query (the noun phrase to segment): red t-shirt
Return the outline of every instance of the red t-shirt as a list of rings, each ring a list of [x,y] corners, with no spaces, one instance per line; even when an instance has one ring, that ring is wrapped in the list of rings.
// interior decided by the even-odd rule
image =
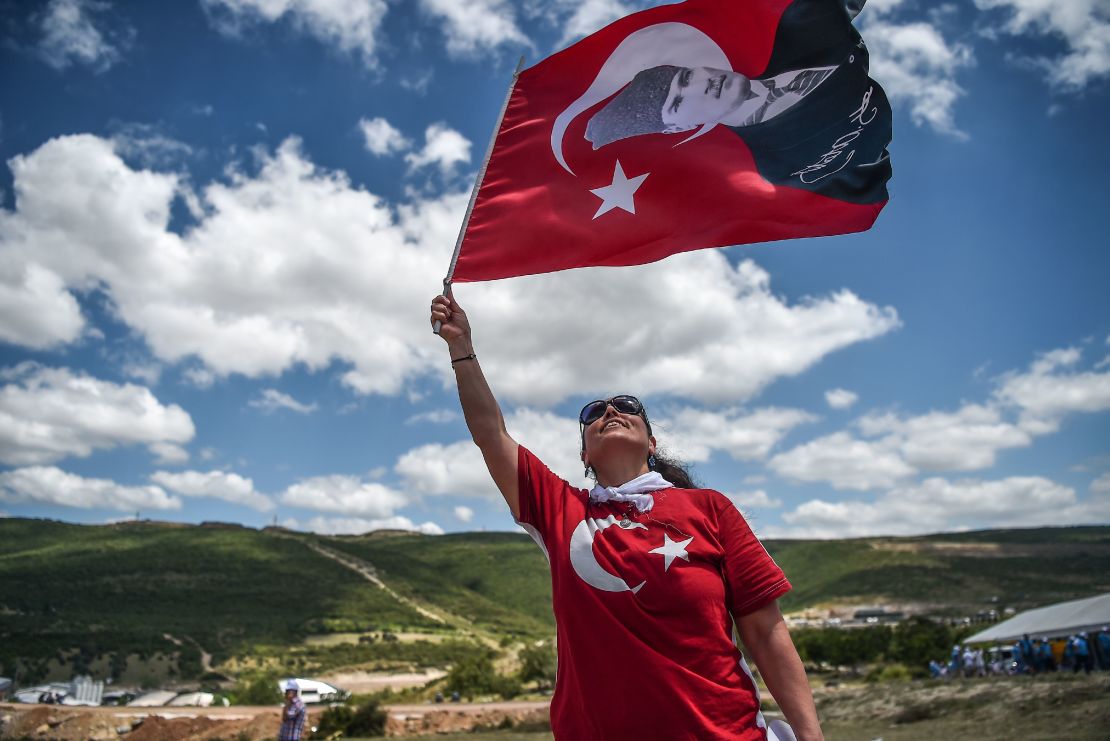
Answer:
[[[655,506],[644,514],[624,502],[590,503],[587,490],[576,488],[557,476],[523,446],[519,447],[520,522],[542,546],[550,562],[558,644],[557,681],[550,714],[555,737],[575,741],[589,739],[766,739],[757,692],[732,638],[732,615],[738,617],[757,610],[790,590],[790,584],[731,502],[716,490],[667,488],[653,493]]]

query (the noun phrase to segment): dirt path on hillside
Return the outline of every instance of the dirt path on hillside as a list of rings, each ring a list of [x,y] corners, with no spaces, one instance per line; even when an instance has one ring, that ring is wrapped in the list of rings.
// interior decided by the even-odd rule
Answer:
[[[467,635],[474,637],[491,648],[498,648],[500,644],[496,637],[474,625],[472,621],[462,616],[429,606],[411,598],[401,595],[382,580],[373,564],[363,559],[335,550],[316,542],[298,538],[293,538],[320,555],[333,561],[354,572],[384,591],[394,599],[422,615],[443,625],[452,627]],[[278,537],[292,537],[285,534]]]
[[[424,616],[436,622],[444,625],[448,624],[448,620],[436,612],[410,598],[403,596],[386,584],[378,575],[376,568],[370,563],[364,560],[332,549],[315,542],[296,538],[300,542],[320,555],[333,561],[354,572],[388,594],[397,601]]]

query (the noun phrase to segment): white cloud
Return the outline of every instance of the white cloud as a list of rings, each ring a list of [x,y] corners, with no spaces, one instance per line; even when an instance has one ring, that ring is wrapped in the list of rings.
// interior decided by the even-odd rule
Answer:
[[[641,0],[635,3],[630,3],[623,0],[523,0],[523,11],[528,17],[541,19],[548,25],[562,30],[562,35],[555,47],[561,47],[590,34],[618,19],[639,10],[645,3]]]
[[[456,166],[470,161],[471,142],[461,134],[440,121],[431,125],[425,130],[425,144],[421,150],[407,154],[405,160],[412,171],[425,167],[435,165],[445,175],[452,173]]]
[[[289,529],[305,531],[328,535],[358,535],[378,530],[402,530],[416,532],[428,535],[442,535],[445,531],[434,522],[428,521],[418,525],[408,518],[403,516],[370,519],[346,517],[332,518],[317,516],[302,524],[297,518],[288,518],[281,524]]]
[[[1040,355],[1026,371],[1002,374],[988,403],[966,403],[954,411],[932,411],[914,416],[873,412],[861,417],[853,424],[867,440],[862,440],[844,430],[806,443],[774,457],[768,466],[781,475],[794,480],[831,483],[835,488],[864,490],[891,487],[920,472],[983,470],[994,466],[1000,451],[1031,446],[1035,437],[1056,432],[1065,416],[1081,412],[1096,412],[1110,409],[1110,372],[1076,370],[1082,354],[1077,348],[1063,348]],[[1016,421],[1009,421],[1015,410],[1020,414]]]
[[[405,420],[405,424],[431,423],[432,424],[446,424],[454,421],[460,418],[460,414],[454,410],[446,409],[437,409],[416,414],[411,416]]]
[[[145,124],[131,123],[118,126],[112,138],[114,150],[126,160],[137,163],[144,167],[171,166],[175,165],[193,154],[194,150],[187,144],[169,136],[156,126]]]
[[[967,137],[956,125],[953,110],[957,101],[965,92],[955,80],[959,69],[974,64],[970,46],[946,40],[939,28],[926,22],[896,23],[885,19],[869,20],[869,5],[860,16],[861,32],[870,52],[870,75],[882,86],[894,105],[908,104],[912,119],[918,125],[929,125],[935,130],[961,138]]]
[[[557,46],[563,46],[574,40],[584,37],[602,28],[612,22],[629,14],[636,9],[619,0],[584,0],[576,3],[561,3],[573,7],[570,17],[563,22],[564,33]]]
[[[783,503],[778,499],[772,498],[763,490],[753,490],[725,494],[737,507],[743,510],[751,508],[752,509],[763,508],[768,509],[781,507]]]
[[[70,292],[95,287],[110,297],[118,319],[144,340],[158,363],[182,363],[184,378],[202,386],[234,372],[251,377],[279,374],[297,364],[316,372],[338,361],[346,368],[341,380],[360,393],[398,394],[416,377],[435,372],[447,386],[453,382],[443,349],[427,332],[428,278],[444,272],[467,199],[465,191],[393,205],[350,184],[345,175],[314,167],[291,138],[271,154],[260,153],[258,170],[251,175],[232,167],[228,182],[211,183],[197,193],[202,207],[197,224],[183,235],[168,230],[171,206],[184,189],[177,175],[130,168],[113,150],[111,142],[88,135],[54,138],[34,152],[11,159],[18,211],[0,210],[0,263],[20,273],[34,269],[65,290],[22,296],[28,311],[60,316],[77,310]],[[588,269],[456,287],[456,295],[471,316],[484,369],[503,401],[547,406],[571,395],[598,395],[616,387],[643,395],[670,394],[712,402],[743,402],[780,377],[800,374],[834,351],[882,335],[900,325],[894,308],[873,306],[846,290],[789,303],[771,291],[769,275],[750,260],[733,266],[720,251],[702,250],[643,267]],[[38,334],[7,313],[0,315],[0,330],[26,344],[71,341],[72,329]],[[576,305],[581,309],[536,333],[530,306]],[[461,162],[463,147],[435,146],[424,153],[427,163]],[[579,348],[583,337],[591,337],[591,361],[583,362]],[[631,332],[627,320],[610,320],[615,316],[639,318]]]
[[[38,50],[43,59],[54,68],[61,70],[75,64],[87,65],[98,71],[105,71],[121,58],[120,50],[107,36],[107,31],[97,27],[92,18],[93,14],[105,10],[108,5],[92,0],[51,0],[43,12],[41,18],[42,39],[39,43]]]
[[[260,409],[266,412],[273,412],[279,409],[287,409],[300,414],[308,414],[316,411],[318,407],[315,403],[307,404],[300,402],[291,396],[272,388],[262,389],[259,397],[248,402],[249,406]]]
[[[94,451],[135,444],[148,445],[157,456],[181,459],[179,445],[192,440],[196,430],[190,417],[180,406],[161,404],[147,388],[130,384],[121,385],[74,373],[64,368],[54,369],[25,363],[4,372],[5,385],[0,390],[0,461],[10,465],[19,465],[54,462],[69,456],[87,457]]]
[[[1110,494],[1110,473],[1104,473],[1091,482],[1089,489],[1091,493],[1098,494]]]
[[[84,323],[78,303],[66,289],[64,280],[56,274],[36,264],[27,262],[7,252],[0,252],[0,341],[27,346],[33,349],[46,349],[61,344],[75,341],[80,337]]]
[[[250,376],[276,374],[299,362],[314,371],[341,357],[353,366],[344,379],[361,392],[397,393],[405,377],[421,370],[433,349],[425,339],[428,277],[444,270],[466,196],[458,194],[404,205],[398,220],[389,205],[365,191],[353,189],[343,175],[319,171],[302,157],[297,141],[289,140],[271,157],[265,157],[255,178],[234,171],[229,184],[213,183],[203,193],[206,217],[183,238],[168,230],[170,208],[179,185],[176,175],[132,170],[113,152],[111,142],[84,135],[54,139],[30,155],[12,159],[19,212],[0,211],[0,251],[4,264],[33,265],[76,289],[97,285],[110,294],[119,318],[144,338],[156,358],[172,363],[196,356],[207,366],[185,371],[194,382],[209,384],[219,376],[237,372]],[[366,326],[377,328],[372,338],[365,335]],[[73,301],[65,291],[58,298]]]
[[[342,475],[330,475],[305,479],[288,487],[281,496],[282,503],[289,505],[322,512],[335,512],[372,518],[390,518],[396,510],[408,504],[407,496],[384,485],[374,482],[366,482],[358,477]]]
[[[775,537],[835,538],[874,535],[906,535],[957,529],[1085,524],[1110,520],[1110,498],[1104,497],[1079,500],[1072,489],[1040,477],[1013,477],[994,481],[968,480],[949,481],[943,478],[931,478],[914,485],[892,490],[874,501],[839,501],[811,500],[782,516],[788,527],[768,528],[765,535]]]
[[[155,463],[166,465],[183,464],[189,460],[189,454],[186,449],[178,445],[167,442],[157,442],[149,445],[148,449],[155,458]]]
[[[454,515],[459,522],[463,523],[467,523],[471,522],[474,516],[474,510],[469,507],[460,505],[455,507],[453,511]]]
[[[1047,2],[1043,0],[975,0],[975,5],[982,11],[1000,10],[1006,17],[1000,28],[1007,33],[1016,36],[1046,37],[1062,41],[1066,48],[1066,52],[1055,57],[1039,56],[1033,60],[1043,71],[1047,80],[1054,85],[1072,91],[1079,91],[1098,79],[1110,76],[1110,8],[1104,0],[1067,0],[1063,2]]]
[[[892,486],[910,477],[916,473],[888,443],[858,440],[846,432],[838,432],[811,441],[774,456],[767,466],[780,475],[793,480],[809,482],[827,482],[837,489],[867,490]]]
[[[202,0],[202,4],[219,30],[232,35],[239,35],[247,25],[259,23],[275,23],[286,19],[297,29],[346,53],[357,53],[368,67],[375,68],[379,42],[378,35],[388,8],[387,0]]]
[[[495,50],[499,47],[509,45],[533,48],[532,43],[517,24],[512,4],[506,0],[420,0],[421,8],[428,14],[440,21],[447,41],[446,48],[450,56],[471,57],[481,52]]]
[[[935,471],[949,470],[966,471],[988,468],[994,465],[999,450],[1031,445],[1032,439],[1027,432],[1003,420],[1000,411],[993,407],[974,404],[966,404],[955,412],[931,412],[913,417],[901,418],[892,414],[873,414],[862,417],[857,424],[866,436],[884,435],[881,445],[900,452],[904,460],[918,470]]]
[[[725,451],[735,460],[762,460],[789,431],[801,424],[814,421],[815,417],[801,410],[781,408],[767,408],[750,411],[737,408],[715,411],[688,407],[670,412],[654,426],[656,434],[665,448],[681,459],[689,461],[707,461],[714,450]]]
[[[183,380],[187,383],[201,389],[206,389],[211,387],[217,379],[216,374],[210,368],[194,366],[185,369],[182,374]]]
[[[644,398],[654,394],[674,394],[708,402],[746,401],[778,378],[800,374],[832,351],[887,333],[900,325],[895,309],[870,305],[845,289],[826,297],[809,297],[792,306],[771,291],[769,274],[750,260],[732,266],[720,251],[702,249],[647,266],[577,270],[567,273],[457,286],[454,293],[475,326],[477,351],[494,390],[506,399],[548,405],[571,394],[592,399],[619,389]],[[528,306],[576,306],[576,310],[536,333]],[[581,338],[589,338],[589,362],[582,362]],[[444,382],[454,382],[444,368]]]
[[[160,379],[163,368],[159,363],[142,360],[131,360],[124,361],[120,369],[122,373],[128,376],[142,381],[149,386],[156,385]]]
[[[377,156],[383,156],[408,149],[411,143],[401,132],[390,124],[385,118],[376,117],[372,119],[361,118],[359,122],[359,127],[363,135],[366,149]]]
[[[825,392],[825,399],[827,404],[834,409],[847,409],[854,405],[859,398],[857,394],[848,390],[837,388]]]
[[[1064,416],[1075,413],[1107,411],[1110,407],[1110,372],[1080,371],[1074,369],[1082,356],[1078,348],[1063,348],[1043,354],[1024,372],[1007,374],[1001,377],[995,396],[1000,403],[1016,406],[1021,410],[1020,425],[1033,434],[1044,434],[1056,431]]]
[[[487,470],[478,448],[469,439],[446,445],[437,443],[428,444],[412,449],[400,456],[394,470],[403,478],[405,488],[421,494],[498,499],[500,495]]]
[[[395,470],[404,480],[406,488],[418,494],[483,498],[498,501],[502,498],[488,472],[479,449],[468,439],[450,444],[429,444],[410,450],[398,459]],[[577,420],[549,413],[520,408],[508,416],[506,423],[510,435],[540,458],[553,471],[577,486],[586,486],[580,455],[580,440]]]
[[[10,502],[19,503],[51,504],[85,509],[102,508],[126,511],[139,509],[176,510],[181,508],[181,500],[171,496],[158,486],[125,486],[109,480],[88,478],[69,473],[55,467],[33,466],[0,473],[0,499]]]
[[[213,470],[208,472],[188,471],[177,473],[158,471],[151,475],[151,481],[177,494],[188,497],[199,497],[220,499],[229,502],[242,505],[261,511],[273,510],[273,504],[269,498],[255,490],[252,480],[233,473]]]

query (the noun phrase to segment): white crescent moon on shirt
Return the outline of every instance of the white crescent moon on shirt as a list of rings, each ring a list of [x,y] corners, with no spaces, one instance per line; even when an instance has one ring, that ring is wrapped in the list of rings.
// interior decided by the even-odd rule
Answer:
[[[570,562],[574,570],[581,579],[591,586],[602,591],[615,592],[631,591],[634,595],[646,584],[646,580],[635,587],[630,587],[623,579],[604,570],[597,561],[593,551],[593,542],[596,534],[617,523],[615,516],[611,515],[604,519],[596,519],[587,517],[577,525],[571,537],[569,547]],[[632,522],[625,527],[647,529],[644,524]]]

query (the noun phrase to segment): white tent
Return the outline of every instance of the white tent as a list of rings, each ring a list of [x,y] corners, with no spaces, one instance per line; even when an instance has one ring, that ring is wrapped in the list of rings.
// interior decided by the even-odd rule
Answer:
[[[193,692],[179,695],[167,703],[168,706],[175,707],[184,707],[188,706],[195,707],[210,707],[214,700],[214,694],[205,692]]]
[[[965,639],[964,643],[999,643],[1016,641],[1026,634],[1033,638],[1043,637],[1054,638],[1064,637],[1081,632],[1097,632],[1110,624],[1110,592],[1093,597],[1059,603],[1027,611],[992,626]]]
[[[166,705],[177,696],[176,692],[160,690],[156,690],[148,692],[133,700],[129,705],[132,707],[158,707]]]

